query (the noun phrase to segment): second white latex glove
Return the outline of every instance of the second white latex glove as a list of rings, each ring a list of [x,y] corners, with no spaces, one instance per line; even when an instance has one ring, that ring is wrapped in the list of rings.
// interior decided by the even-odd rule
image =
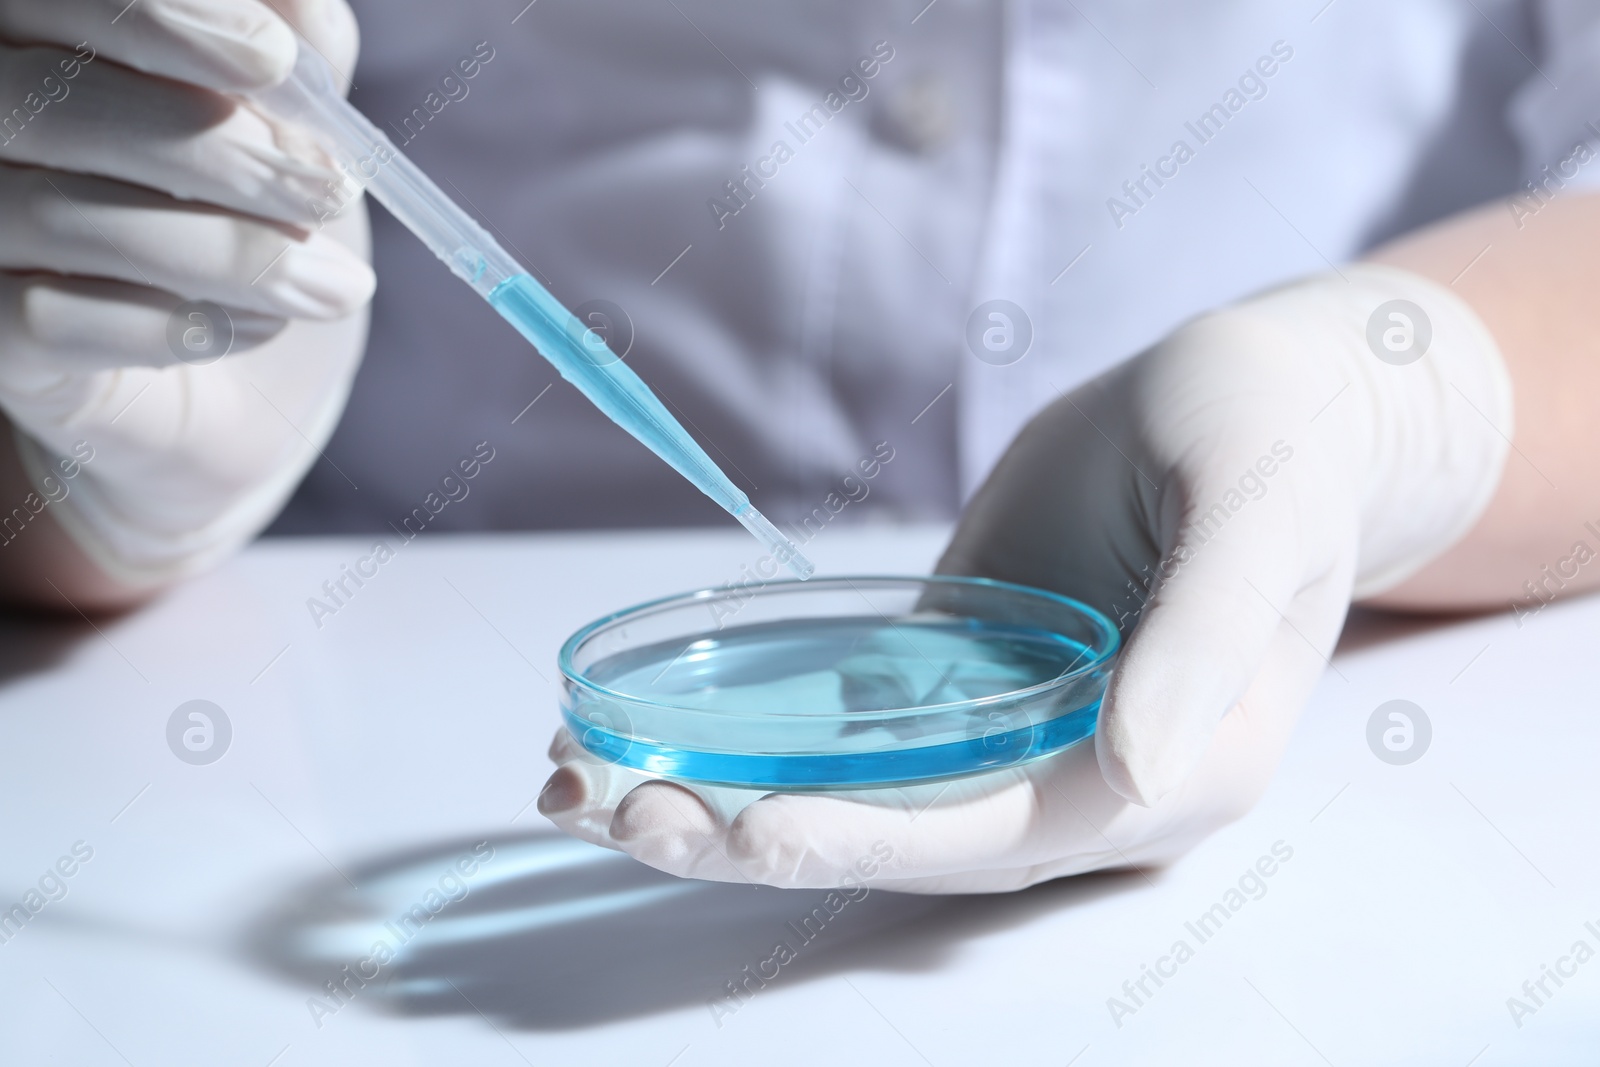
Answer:
[[[1057,402],[1030,422],[969,506],[939,568],[1057,590],[1094,604],[1118,622],[1129,639],[1101,709],[1094,741],[1024,766],[947,783],[846,793],[774,795],[656,781],[597,760],[562,733],[551,750],[560,765],[540,800],[541,810],[567,831],[680,875],[798,887],[841,885],[864,858],[887,856],[872,884],[915,892],[1002,891],[1097,868],[1166,863],[1250,807],[1268,783],[1299,712],[1332,652],[1350,601],[1394,586],[1465,535],[1495,492],[1511,435],[1511,387],[1497,347],[1473,312],[1449,291],[1403,271],[1357,265],[1269,293],[1193,321],[1148,352]],[[1404,363],[1408,343],[1426,354]]]
[[[108,0],[0,0],[0,87],[6,99],[27,100],[28,119],[0,134],[0,405],[16,431],[18,453],[41,495],[57,498],[61,458],[93,453],[51,512],[99,568],[132,589],[163,584],[228,554],[272,519],[333,429],[364,346],[367,301],[372,291],[365,215],[359,203],[323,226],[315,209],[339,176],[302,134],[253,108],[246,95],[285,78],[295,60],[298,32],[342,71],[352,68],[357,44],[354,17],[342,0],[146,0],[136,5]],[[207,348],[232,329],[230,353],[211,363]],[[185,306],[201,300],[223,308],[221,316]]]

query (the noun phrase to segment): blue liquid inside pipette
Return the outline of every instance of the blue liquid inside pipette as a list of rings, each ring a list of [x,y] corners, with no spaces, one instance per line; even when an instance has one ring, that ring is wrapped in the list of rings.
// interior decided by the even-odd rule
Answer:
[[[388,137],[345,100],[330,68],[313,49],[300,49],[293,75],[261,96],[268,108],[318,131],[349,182],[370,192],[408,229],[530,341],[551,364],[588,399],[731,514],[803,580],[815,571],[791,540],[778,531],[729,480],[638,377],[606,345],[602,337],[572,315],[397,148]]]
[[[814,566],[750,502],[690,436],[637,374],[609,349],[600,335],[583,323],[528,274],[518,274],[497,285],[486,298],[493,308],[535,346],[559,373],[613,421],[628,431],[739,521],[771,549],[775,558],[804,580],[814,574]]]

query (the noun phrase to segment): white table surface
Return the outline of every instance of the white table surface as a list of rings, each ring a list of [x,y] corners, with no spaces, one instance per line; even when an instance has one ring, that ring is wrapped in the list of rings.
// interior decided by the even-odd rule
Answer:
[[[822,893],[680,882],[557,836],[530,804],[550,768],[544,749],[557,722],[554,657],[561,639],[590,618],[652,596],[727,580],[758,553],[739,532],[419,538],[317,629],[304,602],[366,548],[362,539],[269,542],[138,614],[100,625],[4,623],[0,659],[0,907],[10,906],[79,840],[94,851],[51,902],[0,947],[0,1064],[155,1065],[712,1064],[1465,1064],[1593,1063],[1600,1048],[1600,959],[1587,962],[1517,1027],[1506,1001],[1581,940],[1600,951],[1600,869],[1594,825],[1600,806],[1600,722],[1594,713],[1600,598],[1551,607],[1518,629],[1508,615],[1437,625],[1353,623],[1263,803],[1169,871],[1079,878],[1008,896],[925,899],[875,892],[850,906],[740,1010],[715,1021],[706,1001],[817,905]],[[475,843],[489,840],[496,854],[383,973],[336,1012],[315,1020],[307,1002],[319,983],[357,950]],[[932,564],[941,530],[838,530],[812,545],[825,573],[914,573]],[[1434,740],[1418,763],[1391,767],[1367,749],[1366,719],[1389,698],[1415,700],[1432,718]],[[166,745],[166,721],[179,704],[200,697],[223,707],[235,731],[226,755],[206,767],[182,763]],[[1280,840],[1294,855],[1202,946],[1185,928]],[[1196,954],[1117,1027],[1106,1002],[1181,938]]]

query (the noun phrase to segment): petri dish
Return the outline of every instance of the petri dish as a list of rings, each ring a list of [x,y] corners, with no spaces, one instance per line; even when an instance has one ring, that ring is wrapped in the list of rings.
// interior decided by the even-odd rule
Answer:
[[[1091,737],[1120,639],[1114,624],[1091,606],[1054,593],[975,577],[831,577],[702,590],[650,602],[600,619],[573,634],[560,650],[561,709],[568,731],[595,757],[656,776],[713,784],[792,791],[900,785],[983,773],[1047,756]]]

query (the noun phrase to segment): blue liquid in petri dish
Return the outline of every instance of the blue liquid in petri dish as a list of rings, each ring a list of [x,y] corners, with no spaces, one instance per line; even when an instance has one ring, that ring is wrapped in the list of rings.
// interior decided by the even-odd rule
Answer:
[[[1092,735],[1115,633],[1094,645],[1042,627],[928,612],[894,618],[866,615],[780,619],[643,644],[595,659],[582,672],[591,687],[569,687],[563,705],[568,729],[594,756],[649,773],[704,782],[767,788],[828,789],[937,780],[1019,764],[1074,744]]]

